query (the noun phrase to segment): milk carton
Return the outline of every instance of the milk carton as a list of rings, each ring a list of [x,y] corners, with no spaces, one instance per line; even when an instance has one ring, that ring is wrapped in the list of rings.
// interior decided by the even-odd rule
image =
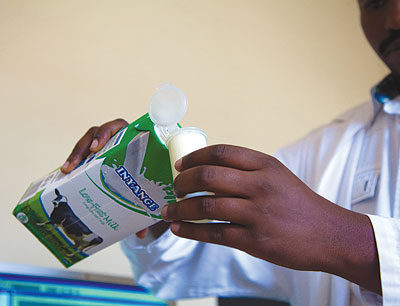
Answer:
[[[113,136],[104,148],[95,154],[90,155],[73,171],[66,175],[58,169],[31,184],[12,213],[22,223],[67,267],[104,248],[161,220],[160,211],[165,204],[175,202],[171,169],[168,151],[164,143],[159,139],[154,130],[154,124],[146,114]]]

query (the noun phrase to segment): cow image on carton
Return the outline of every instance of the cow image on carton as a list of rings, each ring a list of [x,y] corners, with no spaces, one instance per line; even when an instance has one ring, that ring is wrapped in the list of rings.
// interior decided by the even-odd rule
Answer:
[[[60,227],[67,237],[73,241],[75,245],[71,246],[76,250],[72,253],[66,255],[70,257],[81,251],[86,251],[95,246],[103,242],[103,239],[98,235],[93,233],[86,224],[81,221],[74,213],[68,202],[67,198],[60,193],[58,189],[55,189],[55,197],[52,202],[54,208],[50,215],[49,221],[41,223],[37,223],[38,226],[53,225],[57,228]]]

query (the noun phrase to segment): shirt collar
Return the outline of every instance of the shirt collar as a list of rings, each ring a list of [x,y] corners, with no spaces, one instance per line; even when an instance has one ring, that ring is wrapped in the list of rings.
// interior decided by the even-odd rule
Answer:
[[[374,109],[374,118],[381,108],[386,114],[400,115],[400,78],[392,74],[390,74],[382,80],[379,84],[372,88],[371,92]]]

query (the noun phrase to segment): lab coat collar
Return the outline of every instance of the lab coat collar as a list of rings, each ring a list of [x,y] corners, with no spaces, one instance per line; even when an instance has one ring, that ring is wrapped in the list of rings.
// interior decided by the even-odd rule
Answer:
[[[390,74],[386,77],[378,84],[371,89],[371,93],[374,112],[374,119],[379,111],[383,110],[385,113],[393,115],[400,115],[400,77]]]

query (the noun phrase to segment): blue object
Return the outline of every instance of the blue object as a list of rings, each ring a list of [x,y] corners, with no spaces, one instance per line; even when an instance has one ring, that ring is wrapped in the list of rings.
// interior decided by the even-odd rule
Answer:
[[[168,306],[167,302],[159,299],[151,295],[147,290],[142,287],[137,286],[102,282],[52,277],[5,273],[0,273],[0,306],[7,306],[90,306],[125,306],[129,305],[146,306]]]

